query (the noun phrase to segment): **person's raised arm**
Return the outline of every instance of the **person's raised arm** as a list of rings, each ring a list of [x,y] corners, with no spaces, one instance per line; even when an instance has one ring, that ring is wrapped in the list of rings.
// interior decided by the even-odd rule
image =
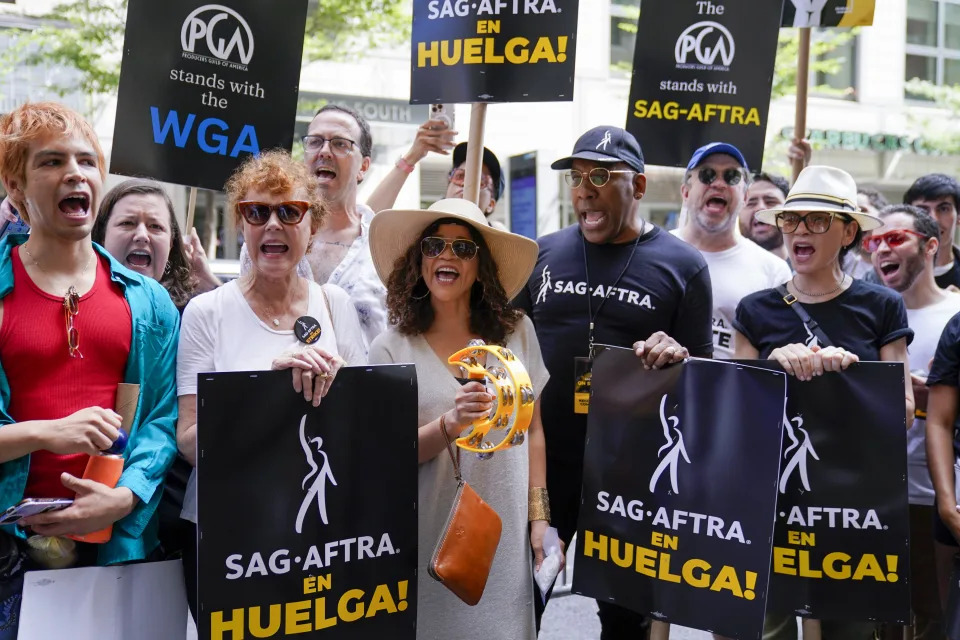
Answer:
[[[414,166],[431,151],[444,155],[449,155],[449,151],[454,145],[453,141],[457,133],[448,129],[446,123],[436,120],[427,120],[418,130],[411,148],[400,158],[374,190],[369,197],[366,204],[376,213],[383,210],[392,208],[409,175],[413,172]]]

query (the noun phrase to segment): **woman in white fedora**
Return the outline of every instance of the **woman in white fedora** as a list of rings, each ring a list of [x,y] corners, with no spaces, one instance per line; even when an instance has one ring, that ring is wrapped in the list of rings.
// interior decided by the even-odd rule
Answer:
[[[443,199],[424,211],[387,210],[378,214],[371,223],[370,244],[374,265],[387,288],[387,306],[391,328],[371,343],[370,364],[412,362],[416,364],[419,390],[419,486],[418,639],[526,640],[535,638],[531,548],[537,567],[543,559],[542,542],[548,523],[545,448],[538,398],[548,379],[532,322],[509,303],[528,280],[538,255],[536,242],[489,226],[479,207],[464,199]],[[478,605],[470,608],[427,573],[435,542],[444,528],[457,488],[443,430],[451,440],[492,409],[493,399],[479,382],[460,385],[458,368],[447,364],[447,358],[476,338],[509,348],[529,372],[537,400],[525,444],[498,452],[486,461],[465,453],[459,457],[464,478],[502,519],[502,534],[484,594]]]
[[[805,381],[828,372],[838,372],[859,361],[903,361],[905,372],[905,409],[908,425],[913,423],[914,402],[906,349],[913,336],[901,296],[891,289],[857,280],[841,271],[841,261],[848,250],[860,243],[862,232],[882,227],[880,219],[860,211],[857,205],[857,187],[852,177],[838,168],[812,165],[803,170],[781,207],[756,212],[756,220],[779,227],[795,274],[785,287],[756,292],[740,301],[734,322],[737,359],[775,359],[787,373]],[[823,638],[872,638],[874,623],[822,621]],[[768,612],[764,638],[796,638],[795,618]],[[805,311],[809,320],[800,319]]]

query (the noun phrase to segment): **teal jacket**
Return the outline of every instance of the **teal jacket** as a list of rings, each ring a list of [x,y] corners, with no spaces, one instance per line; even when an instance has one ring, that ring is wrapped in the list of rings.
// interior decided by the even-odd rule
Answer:
[[[129,488],[140,500],[129,515],[114,524],[111,540],[99,549],[98,564],[105,565],[143,559],[158,546],[156,509],[160,501],[164,477],[177,453],[176,437],[177,401],[175,376],[179,325],[179,315],[166,290],[157,282],[130,271],[114,259],[100,245],[94,244],[94,249],[109,260],[111,279],[121,287],[131,310],[132,322],[131,348],[123,382],[140,384],[140,398],[125,453],[125,467],[118,485]],[[28,455],[0,464],[0,511],[22,500],[31,459]],[[14,288],[11,248],[26,241],[27,235],[9,235],[0,242],[0,300]],[[0,428],[15,421],[8,414],[11,393],[7,377],[0,363]],[[22,537],[24,531],[8,526],[3,530]]]

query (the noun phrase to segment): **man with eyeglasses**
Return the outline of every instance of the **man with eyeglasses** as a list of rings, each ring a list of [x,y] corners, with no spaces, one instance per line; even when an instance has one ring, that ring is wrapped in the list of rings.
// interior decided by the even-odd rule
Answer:
[[[742,154],[734,145],[720,142],[714,142],[697,149],[689,161],[681,190],[685,219],[684,226],[671,232],[698,249],[709,267],[713,294],[713,316],[714,356],[723,359],[733,358],[735,347],[732,323],[738,303],[749,294],[780,285],[790,279],[791,273],[787,262],[736,233],[747,187],[747,166]]]
[[[873,265],[884,285],[902,294],[907,311],[908,324],[915,336],[908,353],[914,392],[916,417],[907,433],[908,482],[910,508],[911,552],[910,564],[915,637],[943,637],[937,632],[942,615],[937,586],[938,572],[943,585],[948,582],[952,566],[951,558],[958,550],[956,540],[937,515],[934,487],[927,464],[926,446],[927,372],[934,357],[939,339],[951,317],[960,312],[960,294],[940,289],[934,278],[934,267],[939,247],[940,228],[936,220],[926,211],[909,205],[891,205],[878,212],[885,225],[863,241],[863,251],[871,256]],[[946,444],[951,468],[953,457],[952,438],[946,438]],[[955,504],[951,483],[949,500]]]
[[[375,212],[371,208],[357,201],[358,187],[370,166],[373,143],[369,124],[363,116],[348,106],[328,104],[319,109],[302,140],[305,163],[317,179],[327,207],[327,214],[319,231],[314,235],[311,247],[297,272],[304,273],[308,264],[313,278],[318,284],[332,283],[345,290],[356,308],[365,340],[364,349],[386,328],[385,289],[373,266],[368,244],[369,226]],[[241,275],[252,268],[245,245],[240,252]]]
[[[903,203],[912,205],[925,210],[936,219],[940,230],[940,245],[942,249],[938,254],[934,272],[936,282],[942,289],[949,286],[960,287],[960,249],[954,245],[958,211],[960,207],[960,184],[952,177],[942,174],[929,174],[919,177],[904,194]]]
[[[28,554],[27,536],[85,535],[112,526],[111,540],[100,545],[64,540],[66,566],[104,565],[147,559],[157,548],[157,513],[164,476],[175,457],[176,390],[174,372],[177,349],[179,315],[167,292],[154,280],[129,271],[90,240],[107,167],[94,131],[77,113],[55,102],[25,104],[0,118],[0,177],[14,207],[31,227],[31,235],[9,235],[0,242],[0,500],[0,513],[25,499],[60,498],[74,500],[67,508],[26,518],[0,531],[0,639],[16,638],[24,570],[61,567],[55,555],[36,550]],[[138,407],[124,452],[124,469],[115,489],[82,477],[89,459],[112,447],[121,437],[121,418],[117,411],[118,383],[139,384]]]
[[[575,533],[580,502],[588,405],[575,404],[575,391],[589,382],[595,343],[633,348],[645,367],[658,368],[690,356],[708,357],[712,354],[710,278],[704,261],[697,251],[640,217],[639,204],[647,186],[642,152],[636,138],[619,127],[603,126],[586,131],[577,141],[572,154],[553,163],[552,168],[562,170],[579,223],[540,238],[538,262],[529,281],[515,302],[533,319],[543,356],[551,377],[543,393],[541,407],[547,447],[547,481],[553,525],[567,545]],[[640,637],[647,624],[646,617],[609,602],[597,602],[604,640]]]
[[[502,224],[490,220],[490,216],[494,213],[497,202],[503,193],[505,185],[505,179],[498,160],[495,154],[485,147],[483,151],[482,168],[478,205],[492,226],[506,230]],[[467,142],[461,142],[453,149],[453,166],[448,176],[448,183],[445,198],[462,198],[464,189]]]

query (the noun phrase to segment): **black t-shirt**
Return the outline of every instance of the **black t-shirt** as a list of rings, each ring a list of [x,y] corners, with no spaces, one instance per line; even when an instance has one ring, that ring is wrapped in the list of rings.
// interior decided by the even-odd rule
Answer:
[[[664,331],[696,356],[709,357],[713,349],[712,320],[712,290],[706,263],[696,249],[656,227],[638,240],[620,244],[594,244],[584,241],[577,224],[539,239],[539,258],[530,279],[515,301],[534,321],[545,363],[551,376],[542,396],[541,411],[549,455],[574,462],[582,461],[587,416],[574,413],[574,358],[588,356],[589,325],[588,296],[595,316],[595,343],[627,347],[659,331]],[[589,285],[584,262],[584,249],[589,267]],[[629,259],[629,267],[617,283]]]
[[[905,336],[909,344],[914,334],[908,326],[905,306],[900,294],[888,288],[867,283],[861,280],[854,280],[850,287],[835,298],[821,303],[803,303],[803,307],[818,324],[833,344],[855,354],[863,361],[879,361],[881,347]],[[794,310],[785,303],[782,296],[773,288],[748,295],[738,304],[734,326],[758,350],[760,359],[766,359],[775,348],[796,343],[813,345],[815,338],[807,330]]]
[[[960,387],[960,312],[949,320],[942,333],[935,354],[932,366],[927,378],[927,386],[944,385],[956,388]],[[960,414],[958,414],[954,427],[954,447],[956,456],[960,456],[960,437],[958,437],[960,426]]]
[[[951,248],[953,256],[953,263],[949,271],[941,275],[935,277],[935,281],[940,288],[945,288],[952,284],[960,289],[960,249],[953,245]]]

